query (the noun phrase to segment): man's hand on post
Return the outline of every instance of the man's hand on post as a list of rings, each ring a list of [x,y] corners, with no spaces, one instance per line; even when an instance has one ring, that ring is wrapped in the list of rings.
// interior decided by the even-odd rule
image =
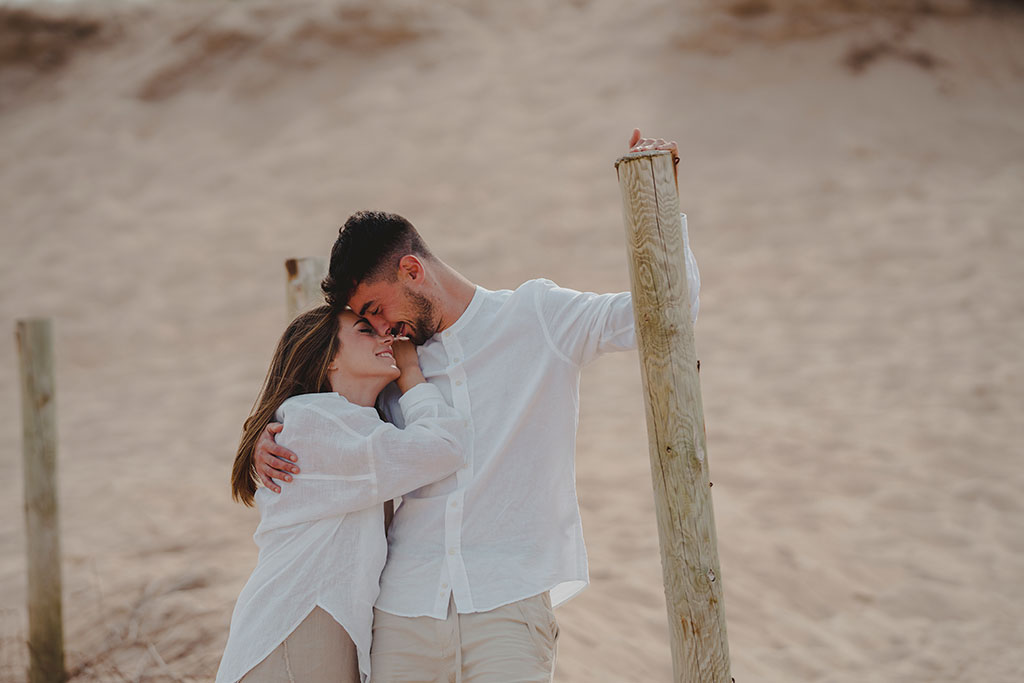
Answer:
[[[672,153],[677,185],[678,188],[678,181],[677,166],[680,160],[677,143],[674,141],[667,141],[661,138],[644,138],[639,129],[635,128],[629,140],[629,153],[657,150],[666,150]]]
[[[287,482],[292,480],[291,474],[296,474],[300,471],[298,466],[294,464],[297,460],[297,456],[290,450],[276,443],[275,436],[284,428],[282,423],[270,423],[263,431],[255,447],[254,458],[256,472],[263,485],[276,493],[281,493],[281,488],[273,481],[277,479]]]

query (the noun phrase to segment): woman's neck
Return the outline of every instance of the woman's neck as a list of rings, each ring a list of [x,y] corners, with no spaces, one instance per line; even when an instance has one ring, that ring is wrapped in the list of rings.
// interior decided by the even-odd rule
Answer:
[[[360,378],[331,377],[331,385],[333,390],[353,404],[366,407],[373,407],[379,394],[390,381],[385,378],[376,378],[372,377]]]

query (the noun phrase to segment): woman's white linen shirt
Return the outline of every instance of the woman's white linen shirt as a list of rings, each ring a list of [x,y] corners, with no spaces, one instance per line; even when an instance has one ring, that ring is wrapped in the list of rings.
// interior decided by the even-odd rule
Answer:
[[[411,388],[398,401],[406,425],[404,430],[382,421],[374,408],[357,406],[335,393],[309,394],[290,398],[278,409],[276,417],[284,426],[276,441],[297,454],[302,470],[276,494],[262,487],[255,495],[262,519],[253,537],[260,549],[257,565],[239,597],[233,613],[229,637],[216,679],[218,683],[235,682],[273,651],[317,605],[346,629],[356,646],[363,681],[368,677],[373,607],[379,592],[379,577],[385,563],[387,547],[383,523],[383,502],[449,475],[464,463],[467,422],[445,402],[437,388],[424,383]]]

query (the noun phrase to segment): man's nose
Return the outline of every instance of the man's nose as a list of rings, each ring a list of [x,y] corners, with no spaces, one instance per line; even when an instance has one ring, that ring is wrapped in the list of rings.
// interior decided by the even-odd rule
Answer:
[[[392,336],[392,326],[387,321],[380,318],[374,318],[371,323],[372,326],[379,337]]]

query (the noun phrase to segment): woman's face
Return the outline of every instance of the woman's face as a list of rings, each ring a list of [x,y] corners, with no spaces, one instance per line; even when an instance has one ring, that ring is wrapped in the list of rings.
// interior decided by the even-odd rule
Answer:
[[[389,381],[396,379],[400,374],[392,350],[393,336],[380,337],[366,319],[359,317],[349,309],[339,314],[338,350],[332,365],[341,376],[352,379],[380,378]]]

